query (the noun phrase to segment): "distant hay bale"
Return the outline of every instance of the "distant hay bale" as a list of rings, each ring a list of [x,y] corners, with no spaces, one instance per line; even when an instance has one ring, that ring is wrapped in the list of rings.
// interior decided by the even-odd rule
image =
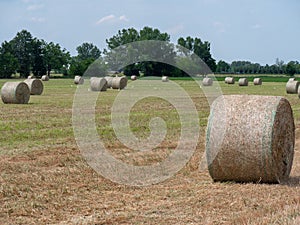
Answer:
[[[103,77],[106,79],[107,83],[107,88],[112,88],[112,81],[114,77],[108,76]]]
[[[35,76],[31,75],[26,78],[28,79],[33,79],[34,77]]]
[[[289,94],[296,94],[298,93],[298,89],[300,82],[295,80],[296,81],[288,81],[286,84],[286,92]]]
[[[43,83],[41,80],[37,79],[27,79],[23,81],[28,85],[30,92],[31,95],[41,95],[43,91],[44,88]]]
[[[91,77],[90,80],[90,85],[91,91],[106,91],[107,89],[107,82],[105,78],[101,77]]]
[[[125,88],[127,85],[127,77],[125,76],[121,76],[123,77],[114,77],[112,80],[112,88],[115,89],[120,89],[120,90]]]
[[[1,89],[1,97],[3,102],[7,104],[7,103],[16,104],[27,104],[30,98],[30,91],[28,85],[24,82],[6,82]]]
[[[292,109],[289,102],[284,98],[276,96],[224,95],[218,98],[213,102],[210,115],[208,121],[206,137],[206,154],[209,172],[214,181],[260,182],[271,183],[279,183],[286,180],[289,176],[291,170],[294,155],[295,135],[295,128]]]
[[[74,84],[79,85],[85,84],[84,83],[84,78],[80,76],[75,76],[74,80]]]
[[[131,78],[132,82],[133,81],[137,79],[137,76],[136,75],[132,75]]]
[[[168,76],[162,76],[162,82],[168,82],[169,80]]]
[[[212,78],[205,77],[202,82],[203,86],[212,86],[213,85],[213,81]]]
[[[256,85],[262,85],[262,79],[260,78],[254,78],[253,82],[255,86]]]
[[[238,82],[239,84],[239,86],[248,86],[248,79],[246,78],[240,78]]]
[[[49,76],[47,75],[43,75],[41,78],[42,81],[49,81]]]
[[[225,79],[225,83],[230,84],[234,84],[235,82],[234,77],[226,77]]]

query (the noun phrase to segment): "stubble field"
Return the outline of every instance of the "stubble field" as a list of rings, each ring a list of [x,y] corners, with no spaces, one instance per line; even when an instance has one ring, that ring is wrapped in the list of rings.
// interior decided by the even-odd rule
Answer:
[[[192,158],[182,170],[171,178],[161,183],[145,187],[132,187],[114,183],[98,174],[88,165],[78,149],[73,133],[72,120],[72,105],[76,87],[71,79],[54,79],[44,83],[44,93],[40,96],[32,96],[28,105],[5,105],[0,102],[0,224],[300,224],[300,99],[295,95],[286,95],[284,82],[269,82],[257,87],[251,83],[248,87],[240,87],[236,84],[230,86],[220,82],[223,94],[249,94],[285,96],[290,102],[293,109],[296,128],[296,141],[294,161],[290,180],[283,184],[277,185],[249,183],[245,184],[231,182],[221,183],[214,183],[205,169],[199,167],[205,147],[205,130],[209,113],[209,106],[203,93],[195,82],[187,80],[175,80],[178,84],[186,90],[195,104],[199,115],[200,135],[197,148]],[[113,102],[119,91],[109,90],[99,95],[96,108],[96,123],[99,136],[114,157],[132,165],[149,165],[163,160],[177,144],[180,133],[180,122],[175,108],[168,102],[155,98],[145,98],[131,109],[130,122],[132,130],[138,137],[145,138],[150,134],[148,123],[152,117],[162,117],[166,122],[168,130],[165,140],[154,150],[146,153],[134,152],[126,149],[116,137],[111,125],[110,112]],[[4,84],[5,80],[0,80],[0,88]]]

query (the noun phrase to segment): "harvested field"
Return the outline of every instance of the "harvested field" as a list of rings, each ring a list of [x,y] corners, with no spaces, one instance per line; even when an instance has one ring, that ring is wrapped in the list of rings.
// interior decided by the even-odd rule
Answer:
[[[0,224],[194,224],[300,224],[300,101],[297,95],[287,95],[285,89],[285,82],[265,82],[263,87],[251,85],[246,88],[241,88],[237,85],[229,85],[219,82],[224,94],[280,95],[286,97],[292,105],[296,128],[296,141],[294,161],[289,182],[278,185],[227,182],[215,184],[210,177],[207,169],[201,169],[200,162],[204,152],[205,136],[209,107],[204,94],[194,81],[175,81],[188,92],[194,102],[199,113],[200,135],[197,148],[189,163],[176,175],[162,183],[146,187],[132,187],[116,184],[98,174],[85,162],[75,142],[72,124],[72,107],[74,94],[77,88],[72,79],[51,80],[45,83],[43,96],[31,96],[29,104],[25,105],[4,104],[0,102],[0,172]],[[162,117],[166,122],[168,130],[164,141],[151,152],[137,152],[127,149],[116,137],[111,125],[110,112],[113,102],[119,91],[111,89],[107,91],[99,93],[96,109],[96,122],[99,135],[112,155],[125,162],[135,165],[146,165],[161,161],[176,147],[180,132],[180,122],[176,110],[169,102],[153,97],[144,99],[136,104],[131,110],[130,123],[133,132],[140,138],[148,137],[150,133],[149,127],[145,125],[154,117]],[[6,80],[0,80],[1,88]]]

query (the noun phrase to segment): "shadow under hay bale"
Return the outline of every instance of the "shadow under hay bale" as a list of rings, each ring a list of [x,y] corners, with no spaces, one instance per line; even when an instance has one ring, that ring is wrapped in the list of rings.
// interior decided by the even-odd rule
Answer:
[[[238,82],[239,86],[248,86],[248,79],[246,78],[240,78]]]
[[[85,84],[84,83],[84,78],[80,76],[75,76],[74,79],[74,84],[79,85]]]
[[[225,83],[230,84],[234,84],[235,82],[234,77],[226,77],[225,79]]]
[[[279,183],[287,180],[291,171],[294,153],[295,137],[295,128],[292,110],[289,102],[285,98],[274,96],[229,95],[224,95],[216,99],[212,105],[207,127],[206,142],[206,154],[209,172],[214,181],[260,182],[271,183]]]
[[[30,92],[31,95],[41,95],[43,92],[44,87],[42,81],[38,79],[27,79],[23,81],[28,85]]]
[[[107,82],[105,78],[101,77],[91,77],[90,80],[90,85],[91,91],[106,91],[107,89]]]
[[[253,83],[255,85],[262,85],[262,79],[260,78],[254,78]]]
[[[286,90],[287,94],[297,94],[298,92],[298,90],[300,82],[295,80],[294,81],[292,80],[293,81],[288,81],[286,84]]]
[[[2,101],[6,104],[26,104],[29,102],[30,96],[30,91],[28,85],[24,82],[6,82],[1,89],[1,95]]]
[[[203,79],[202,84],[204,86],[212,86],[213,85],[213,81],[212,78],[209,78],[207,77]]]

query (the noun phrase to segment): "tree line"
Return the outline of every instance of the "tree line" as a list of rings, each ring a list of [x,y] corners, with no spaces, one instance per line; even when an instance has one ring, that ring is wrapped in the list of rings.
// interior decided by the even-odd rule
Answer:
[[[31,73],[37,77],[48,74],[52,71],[63,74],[67,76],[82,75],[92,63],[98,60],[98,72],[105,73],[109,70],[114,69],[122,72],[126,75],[130,75],[159,76],[163,75],[174,76],[188,76],[187,72],[176,68],[181,66],[191,68],[197,68],[197,63],[191,64],[185,57],[195,58],[191,53],[200,57],[205,64],[209,67],[212,72],[221,73],[231,73],[242,74],[246,73],[253,74],[286,74],[293,75],[300,72],[300,64],[296,61],[291,61],[286,64],[281,60],[277,59],[275,64],[262,66],[257,63],[252,63],[248,61],[236,61],[229,63],[222,60],[217,62],[211,55],[210,43],[197,37],[181,37],[177,40],[177,44],[185,48],[175,49],[173,45],[167,44],[163,46],[159,46],[161,52],[155,52],[151,49],[148,54],[157,54],[158,58],[164,59],[168,58],[173,66],[160,62],[142,61],[125,66],[122,68],[114,67],[110,67],[104,62],[116,60],[118,58],[126,61],[131,57],[137,57],[133,53],[128,50],[122,58],[112,54],[114,49],[120,46],[133,42],[148,40],[155,40],[170,44],[170,35],[166,33],[150,27],[145,27],[139,31],[133,28],[119,30],[117,34],[106,40],[107,48],[102,51],[92,43],[83,43],[76,48],[77,56],[71,56],[69,52],[58,44],[33,37],[31,33],[26,30],[19,31],[12,40],[3,42],[0,47],[0,78],[10,78],[17,73],[24,78],[30,75]]]

